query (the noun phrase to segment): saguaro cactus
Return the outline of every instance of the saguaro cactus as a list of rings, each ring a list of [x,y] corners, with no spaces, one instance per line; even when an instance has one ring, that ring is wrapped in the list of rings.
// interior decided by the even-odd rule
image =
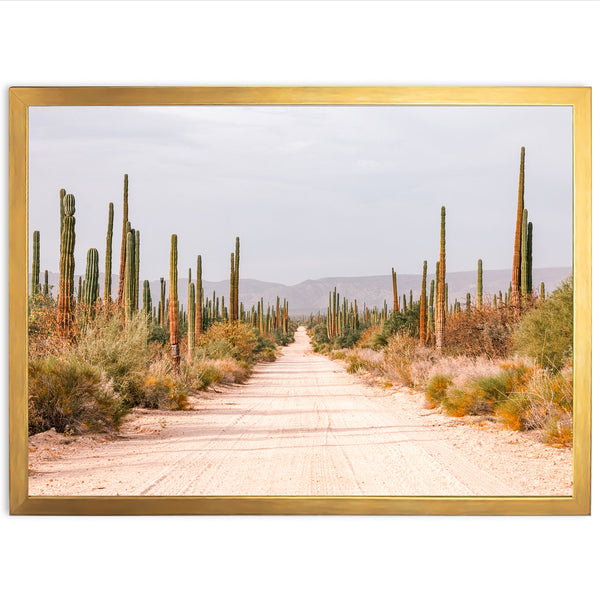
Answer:
[[[445,225],[446,211],[445,206],[441,206],[440,244],[439,279],[439,284],[436,328],[435,334],[436,336],[436,345],[439,349],[443,348],[444,343],[445,325],[446,316],[445,311],[446,284],[445,283],[446,263],[445,242],[446,229]]]
[[[169,308],[170,338],[171,352],[174,372],[179,373],[180,364],[179,341],[178,299],[178,267],[177,234],[172,234],[171,239],[170,266]]]
[[[65,189],[60,189],[59,194],[60,226],[60,238],[62,241],[63,226],[63,222],[65,214],[64,205],[65,204],[63,204],[66,193]]]
[[[522,219],[521,249],[521,258],[520,281],[521,300],[526,297],[527,287],[527,235],[528,213],[527,209],[524,209]]]
[[[394,307],[394,312],[399,312],[398,292],[397,289],[397,279],[395,270],[392,267],[392,283],[393,287]]]
[[[124,286],[124,299],[126,319],[128,323],[131,319],[135,310],[135,301],[134,297],[135,293],[135,234],[132,230],[127,233],[126,256],[126,262]]]
[[[420,303],[420,343],[424,344],[426,340],[426,322],[427,300],[426,296],[427,278],[427,261],[424,261],[423,264],[422,281]]]
[[[123,213],[122,232],[119,277],[118,298],[118,304],[122,306],[123,300],[125,277],[126,258],[127,246],[128,222],[128,175],[125,173],[124,178]]]
[[[71,314],[74,303],[73,295],[74,287],[74,277],[75,261],[74,257],[75,239],[75,198],[71,193],[64,196],[63,205],[64,209],[63,228],[61,240],[60,267],[59,297],[58,302],[58,327],[60,335],[66,336],[70,333],[71,319]]]
[[[195,299],[195,286],[193,281],[189,281],[188,286],[188,355],[188,359],[191,360],[193,355],[193,350],[195,346],[195,333],[196,329],[195,326],[196,312]],[[190,270],[190,280],[191,278],[191,268]]]
[[[545,293],[545,286],[544,282],[541,282],[540,285],[540,297],[541,301],[545,301],[546,294]]]
[[[483,278],[482,259],[478,259],[477,283],[477,309],[481,310],[483,305]]]
[[[516,224],[513,259],[512,282],[512,288],[511,303],[516,310],[520,307],[521,297],[520,290],[521,276],[521,259],[522,239],[524,200],[524,176],[525,154],[525,148],[521,147],[521,153],[520,168]]]
[[[202,258],[198,254],[197,259],[196,286],[195,311],[195,338],[199,338],[203,330],[203,299],[202,276]]]
[[[135,248],[134,271],[134,283],[135,287],[134,294],[134,306],[136,313],[139,309],[139,279],[140,257],[140,234],[139,230],[135,230]]]
[[[528,225],[527,242],[527,258],[526,263],[527,267],[526,288],[527,294],[531,295],[533,291],[533,276],[532,253],[533,223],[529,221]]]
[[[229,322],[232,323],[235,317],[235,308],[234,310],[235,302],[235,258],[234,253],[231,253],[230,258],[230,287],[229,310]]]
[[[160,325],[164,327],[166,316],[166,306],[165,302],[166,298],[166,285],[165,281],[163,277],[160,277],[160,313],[159,317]]]
[[[234,299],[234,303],[235,311],[234,320],[239,320],[240,316],[239,283],[239,274],[240,252],[240,242],[239,237],[236,237],[235,250],[235,276]]]
[[[33,233],[33,241],[32,264],[31,294],[33,296],[39,295],[40,291],[39,275],[40,273],[40,232],[36,230]]]
[[[49,289],[48,274],[48,270],[44,270],[44,278],[43,294],[46,299],[49,295]]]
[[[94,248],[90,248],[87,254],[87,258],[85,279],[85,283],[83,293],[83,302],[89,309],[95,304],[98,297],[99,261],[99,257],[98,250]]]
[[[151,295],[150,284],[148,280],[143,280],[143,312],[146,317],[150,319],[152,315],[152,304]]]
[[[81,304],[83,297],[83,293],[82,278],[80,275],[78,279],[77,300],[77,304]]]
[[[107,309],[111,303],[112,271],[112,250],[113,230],[114,210],[114,206],[112,202],[109,203],[108,225],[106,239],[105,273],[104,282],[104,304]]]

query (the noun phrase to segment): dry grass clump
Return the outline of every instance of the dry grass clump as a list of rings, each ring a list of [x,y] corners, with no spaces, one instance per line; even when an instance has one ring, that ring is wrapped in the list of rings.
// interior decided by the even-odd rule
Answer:
[[[149,374],[144,381],[144,399],[142,403],[142,407],[154,409],[183,410],[189,408],[188,397],[186,391],[179,382],[169,375],[160,376]]]
[[[112,386],[98,367],[81,362],[71,353],[62,359],[52,356],[30,359],[28,367],[28,410],[29,434],[35,434],[55,427],[58,433],[82,433],[86,431],[104,431],[116,428],[126,412],[126,408]]]

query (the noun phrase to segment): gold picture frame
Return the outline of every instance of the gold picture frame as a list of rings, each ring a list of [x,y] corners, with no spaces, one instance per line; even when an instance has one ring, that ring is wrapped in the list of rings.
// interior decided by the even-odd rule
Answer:
[[[535,515],[590,514],[591,406],[591,88],[582,87],[17,87],[9,89],[9,304],[10,317],[9,340],[9,402],[10,514],[98,515],[167,514],[372,514]],[[573,147],[574,389],[573,495],[569,497],[301,497],[297,496],[175,497],[58,497],[28,496],[27,364],[28,224],[28,108],[36,106],[70,106],[227,105],[558,105],[573,107]]]

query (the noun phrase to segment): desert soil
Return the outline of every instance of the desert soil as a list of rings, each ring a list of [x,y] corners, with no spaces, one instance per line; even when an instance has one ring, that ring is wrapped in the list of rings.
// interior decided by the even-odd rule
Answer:
[[[382,389],[346,372],[343,364],[313,353],[304,327],[298,329],[295,343],[285,348],[277,362],[260,365],[246,384],[227,387],[195,398],[189,411],[177,412],[134,410],[117,436],[104,435],[69,437],[50,431],[30,437],[30,495],[491,495],[572,495],[572,450],[544,445],[534,435],[504,430],[499,424],[477,418],[451,418],[423,407],[423,395],[400,388]]]

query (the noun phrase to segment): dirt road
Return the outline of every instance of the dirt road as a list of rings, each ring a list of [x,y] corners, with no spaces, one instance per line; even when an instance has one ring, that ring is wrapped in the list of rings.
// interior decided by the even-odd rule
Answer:
[[[249,382],[197,400],[194,411],[180,412],[141,411],[129,419],[118,439],[70,440],[51,432],[32,437],[30,448],[30,495],[571,495],[572,463],[570,450],[547,447],[522,433],[503,430],[493,423],[469,424],[423,408],[422,399],[416,394],[366,385],[355,376],[346,373],[343,365],[311,352],[306,330],[299,328],[295,343],[283,350],[283,355],[274,363],[259,366]]]

